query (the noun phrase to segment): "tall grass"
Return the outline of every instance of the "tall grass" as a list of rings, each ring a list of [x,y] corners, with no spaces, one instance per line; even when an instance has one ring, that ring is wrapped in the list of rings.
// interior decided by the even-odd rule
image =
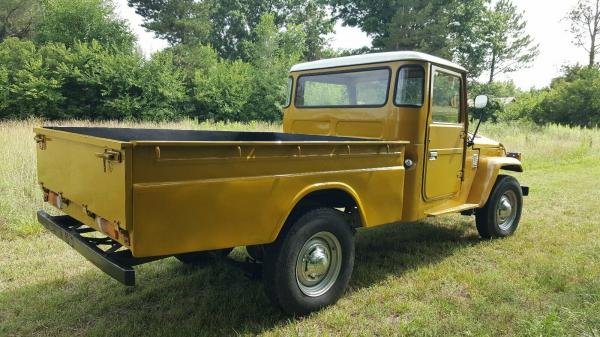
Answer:
[[[26,236],[38,232],[40,228],[35,219],[35,211],[45,207],[36,178],[36,151],[32,128],[44,124],[41,120],[32,119],[25,121],[5,121],[0,124],[0,237]],[[546,167],[560,163],[571,163],[591,156],[595,157],[600,156],[600,131],[596,129],[572,128],[555,125],[541,127],[527,124],[483,124],[480,134],[499,140],[511,151],[524,152],[526,168],[535,168]],[[125,127],[218,130],[281,131],[281,125],[255,122],[250,124],[236,123],[213,123],[205,122],[199,123],[193,120],[166,123],[144,122],[122,122],[114,121],[96,122],[72,120],[52,123],[48,125]]]
[[[590,157],[600,156],[600,130],[572,127],[557,125],[540,126],[532,124],[515,123],[483,124],[481,130],[481,134],[493,139],[498,140],[504,144],[508,151],[523,152],[524,156],[524,164],[526,168],[541,168],[563,163],[572,163]]]

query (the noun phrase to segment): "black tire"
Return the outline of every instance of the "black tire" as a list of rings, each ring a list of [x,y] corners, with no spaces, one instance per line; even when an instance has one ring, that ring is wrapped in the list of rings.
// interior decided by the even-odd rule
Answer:
[[[227,248],[223,249],[209,251],[187,253],[175,255],[176,259],[185,264],[196,265],[203,265],[208,264],[218,259],[227,257],[234,248]]]
[[[500,238],[512,235],[517,229],[521,216],[523,204],[523,198],[521,186],[513,176],[499,175],[486,203],[483,207],[476,210],[476,226],[481,237],[486,239],[493,238]],[[510,211],[510,215],[506,216],[508,208],[504,205],[506,199],[511,206]]]
[[[303,315],[335,303],[343,294],[347,288],[353,270],[355,253],[354,232],[343,213],[329,208],[319,208],[307,212],[296,220],[287,231],[282,233],[276,242],[268,247],[264,261],[263,278],[265,290],[269,298],[287,313]],[[317,273],[310,274],[307,259],[314,261],[310,265],[320,272],[316,279],[323,277],[323,288],[317,291],[303,283],[301,279],[308,277],[314,277]],[[315,256],[322,257],[325,251],[329,259],[320,260],[316,263]],[[317,249],[307,248],[306,244],[316,244]],[[302,262],[306,267],[298,274],[297,269],[302,270]],[[306,259],[300,259],[301,252]],[[328,260],[329,263],[318,264]]]

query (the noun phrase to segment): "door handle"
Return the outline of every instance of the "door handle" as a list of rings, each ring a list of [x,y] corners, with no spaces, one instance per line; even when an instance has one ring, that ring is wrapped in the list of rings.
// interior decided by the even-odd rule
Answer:
[[[430,151],[429,154],[429,160],[437,160],[438,158],[438,152],[436,151]]]

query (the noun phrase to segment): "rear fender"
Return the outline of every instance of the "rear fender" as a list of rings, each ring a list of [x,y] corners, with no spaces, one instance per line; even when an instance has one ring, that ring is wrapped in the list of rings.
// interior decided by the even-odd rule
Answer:
[[[500,170],[504,170],[516,172],[523,172],[522,164],[518,159],[510,157],[485,157],[480,159],[475,177],[471,187],[467,203],[476,204],[481,207],[486,203],[499,174]]]
[[[288,218],[303,199],[314,192],[329,190],[339,190],[344,192],[350,196],[354,200],[359,212],[361,222],[363,225],[367,223],[367,221],[362,202],[357,193],[352,187],[346,184],[337,182],[333,182],[329,183],[321,183],[308,186],[299,192],[293,199],[289,206],[289,210],[285,215],[285,216],[278,221],[278,225],[271,237],[273,242],[277,237],[284,226]]]

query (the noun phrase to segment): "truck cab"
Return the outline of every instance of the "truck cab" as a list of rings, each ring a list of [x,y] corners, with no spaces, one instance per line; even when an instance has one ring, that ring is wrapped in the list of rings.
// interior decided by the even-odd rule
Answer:
[[[466,212],[483,206],[501,169],[522,172],[519,154],[508,154],[500,143],[480,136],[474,137],[468,133],[469,123],[467,112],[467,71],[459,65],[443,59],[423,53],[400,51],[360,55],[322,60],[295,65],[291,69],[288,82],[286,106],[283,110],[284,132],[293,133],[359,137],[393,141],[398,140],[407,141],[404,165],[406,170],[403,185],[404,192],[402,221],[413,221],[429,216],[455,212]]]

